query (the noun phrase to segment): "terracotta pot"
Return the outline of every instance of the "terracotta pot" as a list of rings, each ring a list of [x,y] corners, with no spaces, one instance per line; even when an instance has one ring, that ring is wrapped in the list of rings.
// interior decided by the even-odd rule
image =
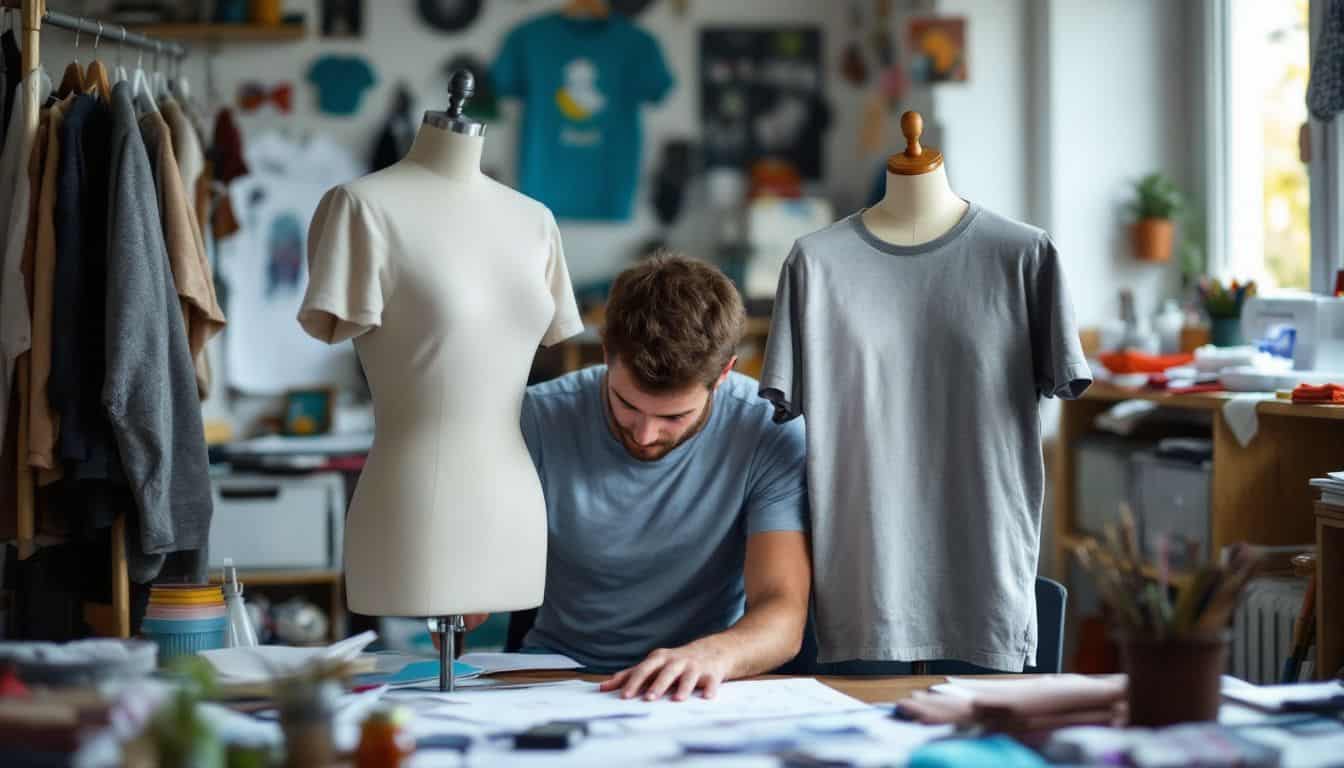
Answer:
[[[1123,636],[1118,638],[1122,656],[1122,667],[1128,676],[1127,694],[1129,722],[1131,726],[1155,727],[1187,722],[1216,721],[1219,709],[1221,673],[1227,667],[1228,637],[1224,632],[1210,636],[1173,638],[1159,640]]]
[[[1132,235],[1136,258],[1142,261],[1153,262],[1166,262],[1171,258],[1174,236],[1174,223],[1171,219],[1145,218],[1135,221],[1132,227]]]

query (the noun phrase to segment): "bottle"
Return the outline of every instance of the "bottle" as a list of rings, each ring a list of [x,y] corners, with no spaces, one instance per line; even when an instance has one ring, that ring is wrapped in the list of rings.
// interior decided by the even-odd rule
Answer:
[[[1153,325],[1160,339],[1160,354],[1174,354],[1180,352],[1180,343],[1181,331],[1185,324],[1185,317],[1177,301],[1168,299],[1164,304],[1161,312],[1156,315]]]
[[[224,563],[224,582],[223,586],[228,620],[226,643],[226,647],[254,647],[258,644],[257,637],[242,597],[242,587],[237,578],[237,571],[231,558],[225,558]]]
[[[360,739],[355,755],[355,768],[399,768],[403,761],[415,752],[414,738],[406,727],[408,716],[406,710],[398,708],[376,710],[363,722]]]

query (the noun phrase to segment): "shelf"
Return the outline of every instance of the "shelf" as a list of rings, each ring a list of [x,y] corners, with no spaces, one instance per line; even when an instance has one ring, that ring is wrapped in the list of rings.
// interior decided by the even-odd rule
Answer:
[[[1175,395],[1164,392],[1124,388],[1103,382],[1097,382],[1088,389],[1082,399],[1103,402],[1117,402],[1125,400],[1143,400],[1157,403],[1163,406],[1183,409],[1213,411],[1221,409],[1235,394],[1225,392]],[[1285,400],[1266,400],[1257,404],[1257,412],[1261,414],[1332,420],[1344,420],[1344,405],[1312,404],[1293,403]]]
[[[306,36],[305,24],[267,25],[243,24],[207,24],[171,23],[129,26],[130,30],[153,38],[183,42],[198,41],[225,43],[249,43],[298,41]]]
[[[1275,400],[1262,402],[1257,407],[1257,412],[1263,414],[1334,420],[1344,420],[1344,405],[1310,404],[1296,404],[1286,401]]]
[[[341,570],[287,570],[283,569],[253,570],[239,569],[238,580],[243,583],[245,588],[249,586],[276,586],[330,584],[338,583],[342,576]],[[211,583],[217,583],[221,581],[218,575],[212,575]]]

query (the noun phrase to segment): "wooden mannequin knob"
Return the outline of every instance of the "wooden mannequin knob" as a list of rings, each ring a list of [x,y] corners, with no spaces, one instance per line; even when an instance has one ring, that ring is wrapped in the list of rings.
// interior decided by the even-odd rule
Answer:
[[[919,140],[923,132],[923,120],[921,115],[914,111],[906,111],[901,118],[901,128],[907,142],[907,147],[903,152],[891,155],[887,162],[887,168],[890,173],[901,175],[919,175],[933,171],[943,164],[942,154],[936,150],[922,146]]]

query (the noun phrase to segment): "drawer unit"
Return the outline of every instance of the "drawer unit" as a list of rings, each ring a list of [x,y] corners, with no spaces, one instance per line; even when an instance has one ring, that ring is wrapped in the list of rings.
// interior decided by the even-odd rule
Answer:
[[[345,503],[343,481],[339,473],[318,473],[301,476],[281,476],[257,474],[236,474],[212,478],[214,509],[210,532],[209,561],[212,568],[221,566],[225,558],[231,558],[239,569],[339,569],[341,565]]]

